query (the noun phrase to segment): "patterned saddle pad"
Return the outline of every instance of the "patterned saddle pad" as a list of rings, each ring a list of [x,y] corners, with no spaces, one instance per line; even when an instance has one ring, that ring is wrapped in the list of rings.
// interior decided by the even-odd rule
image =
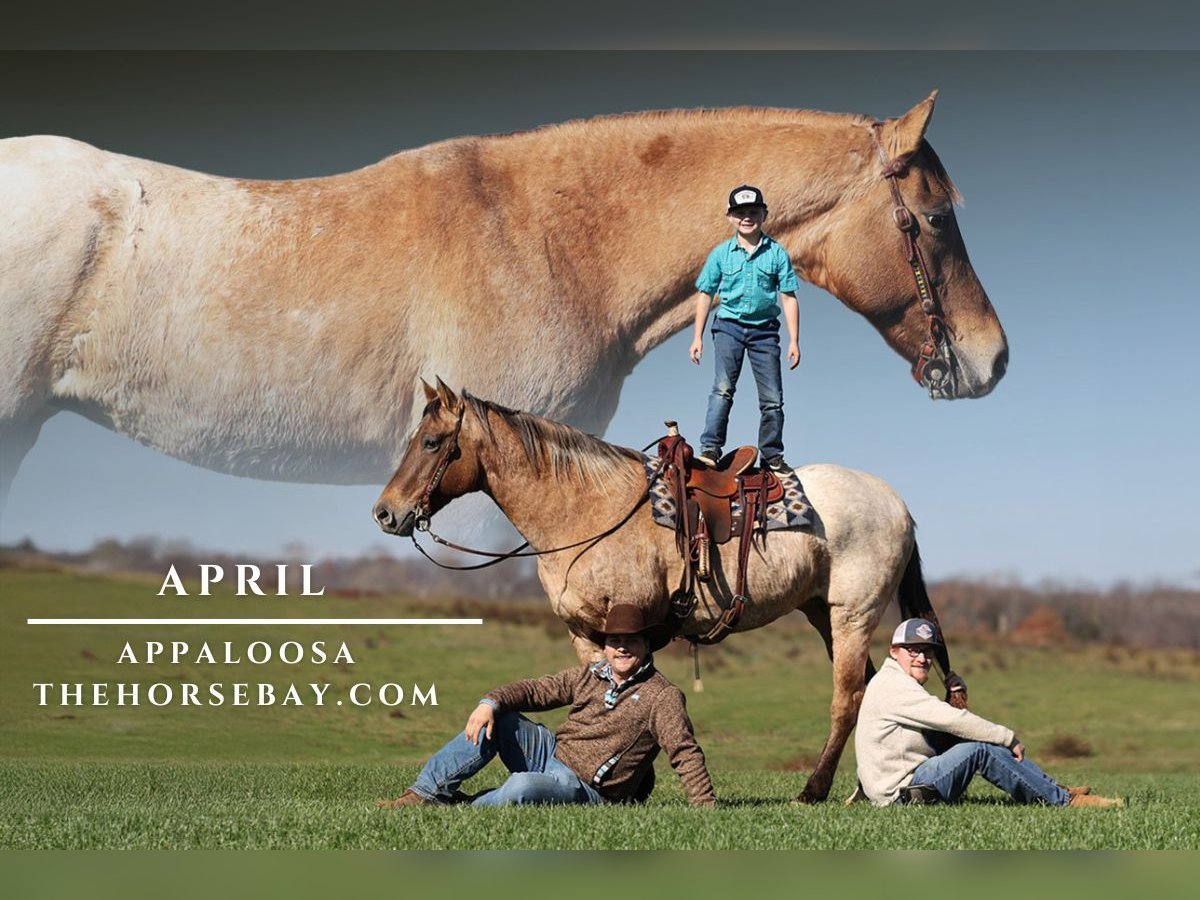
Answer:
[[[784,494],[781,500],[768,506],[766,512],[767,530],[797,529],[811,526],[813,521],[811,505],[796,474],[790,471],[783,473],[775,473],[783,486]],[[677,507],[663,478],[655,478],[659,463],[659,458],[643,454],[643,464],[648,483],[653,519],[658,524],[672,529],[676,527]],[[732,530],[735,535],[740,532],[741,509],[735,497],[731,502]]]

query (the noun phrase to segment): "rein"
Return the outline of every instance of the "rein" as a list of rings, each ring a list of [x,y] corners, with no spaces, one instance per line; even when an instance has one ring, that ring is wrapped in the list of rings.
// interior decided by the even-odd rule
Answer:
[[[629,521],[648,499],[654,481],[660,478],[668,460],[660,459],[653,476],[647,479],[647,486],[630,509],[615,523],[597,534],[570,544],[554,548],[521,552],[530,546],[528,540],[510,551],[499,553],[463,546],[445,539],[430,529],[429,499],[440,483],[453,453],[458,450],[458,437],[465,409],[464,405],[446,451],[422,497],[413,531],[410,537],[414,546],[425,558],[444,569],[464,571],[486,568],[511,558],[534,557],[555,553],[585,545],[591,545],[612,534]],[[416,540],[416,531],[426,532],[437,543],[460,552],[491,558],[486,562],[465,566],[446,565],[433,558]],[[644,452],[659,442],[661,437],[642,448]]]
[[[877,122],[872,125],[871,136],[883,167],[882,177],[889,185],[895,206],[892,211],[893,221],[904,237],[906,258],[912,270],[918,301],[927,320],[928,337],[921,349],[912,370],[914,379],[928,390],[931,399],[952,399],[956,396],[957,384],[952,350],[947,332],[951,330],[945,321],[942,309],[928,276],[928,267],[917,240],[919,227],[917,219],[905,204],[896,182],[907,170],[910,164],[910,157],[906,156],[890,160],[879,138],[883,123]]]

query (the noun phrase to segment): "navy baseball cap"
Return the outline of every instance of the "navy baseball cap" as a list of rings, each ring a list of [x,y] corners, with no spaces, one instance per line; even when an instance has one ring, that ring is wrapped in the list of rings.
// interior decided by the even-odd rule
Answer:
[[[756,207],[767,208],[762,192],[759,188],[744,184],[733,189],[730,193],[728,201],[728,212],[737,207]]]
[[[936,625],[928,620],[921,618],[910,618],[900,623],[894,631],[891,642],[892,646],[901,645],[933,644],[938,646],[943,644],[939,631]]]

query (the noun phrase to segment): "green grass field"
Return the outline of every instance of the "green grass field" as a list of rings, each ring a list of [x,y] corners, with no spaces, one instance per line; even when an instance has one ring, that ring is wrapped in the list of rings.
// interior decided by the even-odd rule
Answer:
[[[1098,647],[1039,649],[958,640],[950,646],[957,668],[969,679],[974,710],[1015,727],[1035,759],[1059,778],[1130,798],[1124,811],[1082,811],[1015,807],[983,783],[958,807],[877,810],[840,805],[853,786],[853,748],[844,757],[831,802],[810,809],[790,806],[826,737],[830,668],[818,639],[798,616],[703,652],[705,692],[691,692],[691,660],[674,646],[659,654],[659,668],[689,692],[689,707],[723,803],[717,810],[690,810],[670,769],[660,764],[658,791],[645,808],[380,811],[372,801],[401,792],[423,760],[458,728],[484,689],[508,680],[554,670],[574,663],[561,625],[548,616],[548,604],[476,608],[401,598],[157,598],[158,581],[0,569],[0,847],[593,848],[1200,848],[1200,725],[1194,712],[1200,661],[1198,654]],[[217,683],[327,684],[325,707],[179,706],[62,706],[54,688],[47,706],[38,706],[35,683],[108,683],[165,684],[178,696],[184,683]],[[331,652],[344,639],[354,663],[237,665],[117,663],[126,640],[139,650],[150,640],[234,645],[236,653],[252,641],[325,641]],[[185,627],[28,626],[29,616],[443,616],[484,615],[484,626],[394,627],[255,626]],[[401,707],[334,705],[354,683],[403,685],[407,699]],[[409,705],[412,686],[436,686],[437,705]],[[497,764],[471,787],[497,784],[504,774]],[[553,728],[560,713],[539,717]]]

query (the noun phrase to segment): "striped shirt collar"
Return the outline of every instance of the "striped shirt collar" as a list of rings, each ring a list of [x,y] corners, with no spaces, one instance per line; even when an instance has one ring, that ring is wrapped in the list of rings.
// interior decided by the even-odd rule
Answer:
[[[608,682],[610,686],[604,696],[604,702],[606,709],[613,709],[626,691],[650,677],[654,672],[654,664],[652,654],[648,653],[646,658],[636,671],[618,686],[614,680],[611,664],[606,661],[593,664],[591,670],[595,676]]]

